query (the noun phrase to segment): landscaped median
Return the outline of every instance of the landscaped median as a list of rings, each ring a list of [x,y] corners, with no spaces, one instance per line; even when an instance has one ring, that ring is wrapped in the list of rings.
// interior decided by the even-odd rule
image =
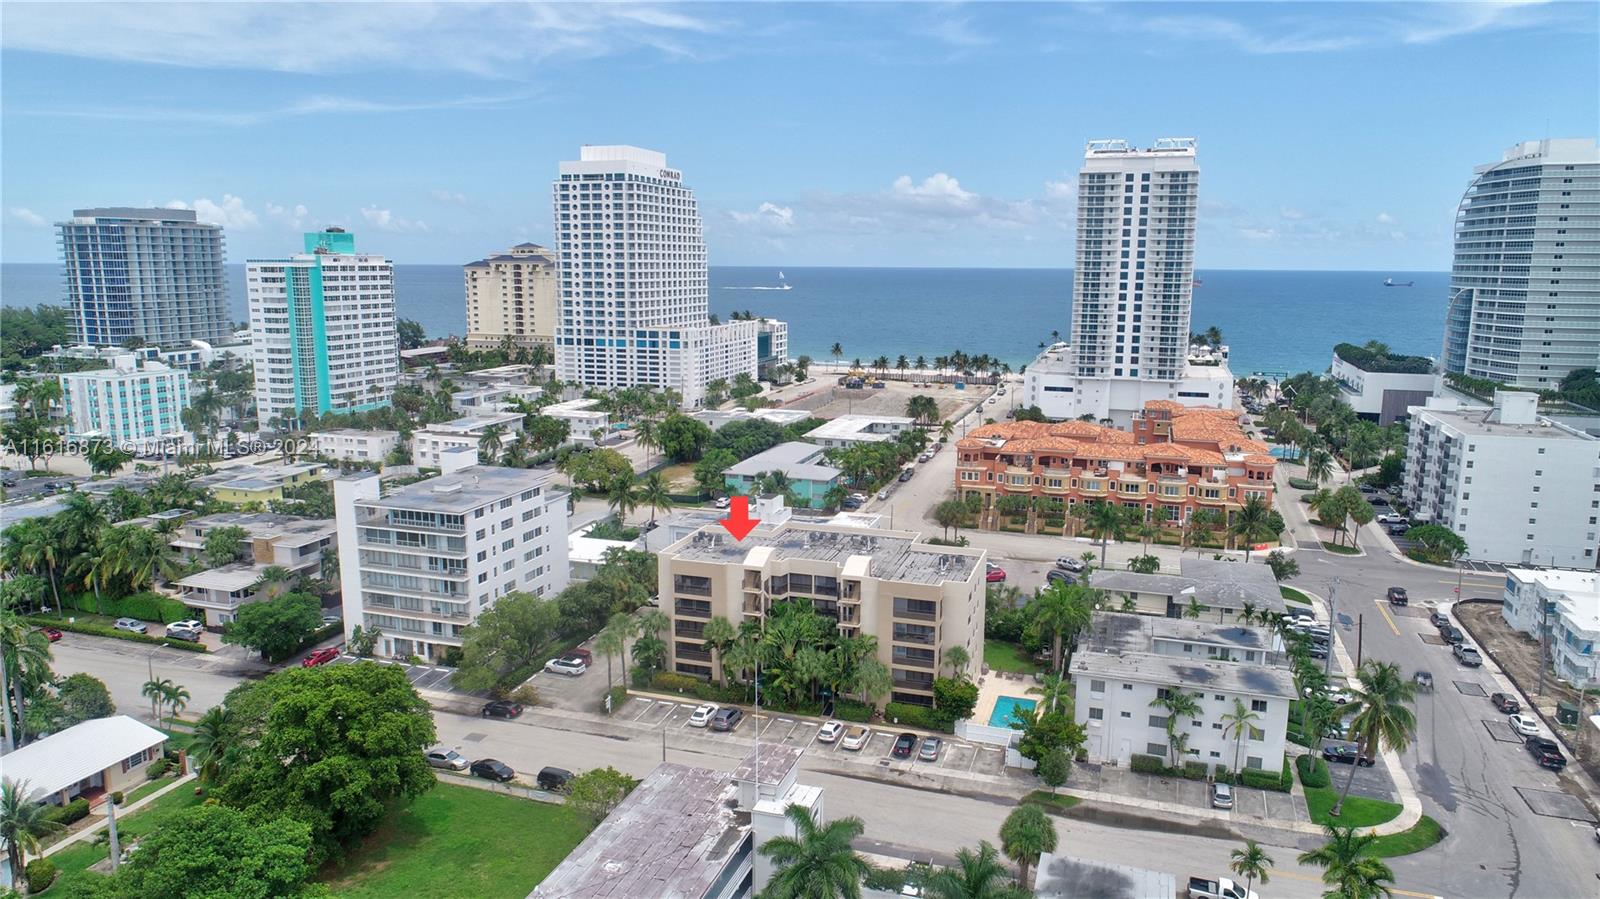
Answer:
[[[1304,792],[1308,812],[1314,824],[1346,827],[1371,828],[1393,821],[1401,815],[1404,807],[1398,803],[1352,795],[1346,798],[1337,817],[1330,814],[1340,792],[1325,761],[1312,755],[1301,755],[1294,763]],[[1376,857],[1393,857],[1414,853],[1433,846],[1445,836],[1444,829],[1433,819],[1424,815],[1410,828],[1396,833],[1380,836],[1372,846],[1370,854]]]

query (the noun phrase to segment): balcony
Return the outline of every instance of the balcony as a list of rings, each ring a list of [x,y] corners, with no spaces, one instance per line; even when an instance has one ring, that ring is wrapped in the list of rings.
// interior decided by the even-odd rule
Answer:
[[[932,692],[932,675],[926,675],[920,676],[915,673],[894,671],[892,675],[892,683],[895,688],[906,689],[928,692]]]
[[[893,612],[893,617],[899,619],[926,621],[935,621],[939,618],[936,605],[933,609],[926,609],[904,606],[896,602]]]
[[[708,662],[712,661],[711,653],[704,651],[685,649],[680,645],[675,652],[676,659],[682,661]]]

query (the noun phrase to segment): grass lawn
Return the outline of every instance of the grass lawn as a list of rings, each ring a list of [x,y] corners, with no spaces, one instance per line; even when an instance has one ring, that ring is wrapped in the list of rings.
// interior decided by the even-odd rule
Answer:
[[[1047,790],[1035,790],[1023,798],[1022,802],[1040,805],[1046,813],[1063,812],[1082,802],[1078,797],[1065,794],[1053,793]]]
[[[1322,542],[1321,545],[1322,550],[1327,552],[1344,555],[1355,555],[1359,554],[1360,550],[1356,548],[1344,545]]]
[[[118,817],[119,843],[125,847],[135,839],[155,829],[169,816],[202,803],[205,796],[196,794],[192,782],[176,789],[126,818]],[[62,885],[102,876],[88,870],[90,866],[107,858],[109,853],[106,846],[94,845],[92,839],[75,845],[50,856],[61,873],[48,892],[49,896],[71,892]]]
[[[996,640],[986,640],[984,647],[984,662],[991,670],[1030,674],[1040,669],[1022,648],[1014,644]]]
[[[342,866],[324,868],[318,879],[340,897],[417,897],[449,895],[522,899],[589,833],[587,823],[568,808],[442,782],[401,812],[369,838]]]
[[[1280,595],[1287,601],[1293,602],[1309,606],[1311,602],[1310,598],[1302,592],[1290,587],[1284,586],[1280,586]]]
[[[1390,821],[1399,815],[1401,808],[1400,804],[1351,795],[1346,800],[1338,818],[1331,817],[1328,813],[1338,798],[1339,791],[1333,787],[1309,788],[1304,789],[1309,814],[1312,822],[1320,825],[1331,824],[1353,827],[1370,827]]]
[[[133,790],[125,793],[124,805],[131,804],[148,795],[169,785],[173,782],[173,777],[164,777],[158,780],[146,782]]]
[[[1393,835],[1382,836],[1370,847],[1368,855],[1381,858],[1387,858],[1407,855],[1427,849],[1439,842],[1445,835],[1443,828],[1432,818],[1425,815],[1412,828]]]

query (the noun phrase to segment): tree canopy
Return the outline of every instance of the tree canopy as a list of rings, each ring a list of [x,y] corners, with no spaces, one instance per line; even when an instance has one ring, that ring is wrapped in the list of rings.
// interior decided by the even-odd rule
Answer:
[[[558,634],[560,618],[559,603],[520,591],[502,596],[480,614],[477,619],[464,633],[461,662],[451,681],[459,688],[470,691],[480,691],[508,685],[506,680],[519,671],[525,677],[547,652],[545,646]]]
[[[97,895],[112,897],[172,897],[176,899],[265,899],[295,894],[310,873],[311,826],[287,817],[257,819],[231,807],[216,804],[192,807],[173,815],[139,841],[139,849]]]
[[[317,597],[303,593],[291,592],[278,597],[243,605],[224,632],[223,642],[255,649],[267,660],[280,661],[296,651],[320,625],[320,602]]]

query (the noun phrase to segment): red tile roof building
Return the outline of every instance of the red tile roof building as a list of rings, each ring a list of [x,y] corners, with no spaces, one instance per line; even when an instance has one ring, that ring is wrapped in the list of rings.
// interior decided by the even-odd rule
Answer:
[[[979,522],[985,529],[999,528],[1002,510],[995,505],[1000,497],[1017,496],[1059,501],[1055,511],[1046,507],[1027,527],[1038,532],[1056,532],[1045,524],[1080,503],[1105,501],[1143,510],[1146,520],[1177,528],[1198,510],[1210,508],[1230,515],[1254,495],[1271,504],[1275,460],[1268,445],[1245,436],[1233,411],[1188,407],[1165,399],[1148,402],[1127,431],[1079,421],[1053,423],[1015,422],[984,425],[959,441],[955,484],[959,498],[980,497],[982,505]],[[1065,526],[1070,534],[1074,519],[1067,513]]]

